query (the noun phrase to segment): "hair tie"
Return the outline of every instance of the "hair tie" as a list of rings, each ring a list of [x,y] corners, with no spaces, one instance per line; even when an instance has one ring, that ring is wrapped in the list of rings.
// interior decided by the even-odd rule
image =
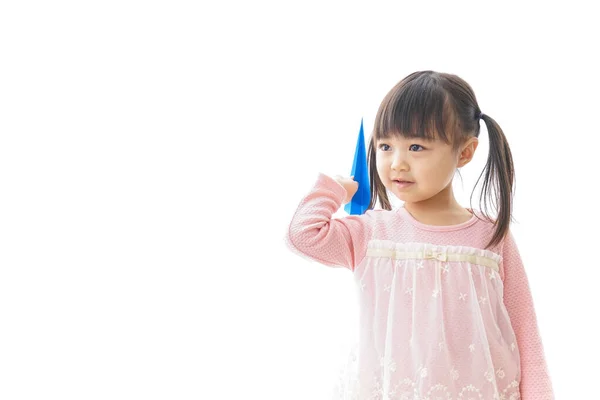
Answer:
[[[478,119],[484,118],[483,117],[483,113],[481,112],[478,117]]]

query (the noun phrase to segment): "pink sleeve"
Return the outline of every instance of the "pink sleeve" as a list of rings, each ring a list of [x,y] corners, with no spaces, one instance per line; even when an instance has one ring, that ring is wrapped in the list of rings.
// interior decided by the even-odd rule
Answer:
[[[331,267],[344,267],[353,270],[357,264],[364,258],[368,239],[372,233],[373,210],[369,210],[363,215],[351,215],[341,218],[332,218],[333,214],[339,210],[346,195],[345,188],[332,178],[320,172],[313,188],[301,201],[289,225],[285,238],[287,246],[295,253]]]
[[[509,315],[512,326],[515,334],[521,362],[521,376],[520,391],[522,400],[553,400],[554,396],[551,381],[545,359],[542,341],[539,333],[532,295],[530,289],[528,279],[515,241],[511,230],[505,238],[502,250],[501,272],[504,288],[504,303]]]

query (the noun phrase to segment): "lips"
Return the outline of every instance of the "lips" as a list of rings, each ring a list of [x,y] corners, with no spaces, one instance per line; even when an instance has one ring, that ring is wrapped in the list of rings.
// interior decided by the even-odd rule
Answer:
[[[395,186],[400,189],[403,189],[411,187],[414,182],[406,181],[394,180]]]

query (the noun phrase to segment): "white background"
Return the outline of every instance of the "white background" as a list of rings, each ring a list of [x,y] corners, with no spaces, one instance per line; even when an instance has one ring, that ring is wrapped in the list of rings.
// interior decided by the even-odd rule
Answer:
[[[283,237],[298,203],[313,185],[319,172],[349,175],[360,121],[364,117],[367,140],[379,102],[392,86],[412,71],[429,69],[457,74],[473,86],[482,111],[497,120],[509,140],[517,175],[514,232],[528,273],[547,359],[558,399],[596,398],[599,325],[597,319],[599,266],[597,194],[598,170],[598,102],[597,14],[584,2],[485,5],[480,2],[221,2],[217,5],[189,1],[5,2],[0,4],[0,399],[327,399],[355,334],[356,307],[352,273],[301,259],[284,247]],[[456,196],[465,207],[488,154],[487,129],[483,128],[476,156],[455,182]]]

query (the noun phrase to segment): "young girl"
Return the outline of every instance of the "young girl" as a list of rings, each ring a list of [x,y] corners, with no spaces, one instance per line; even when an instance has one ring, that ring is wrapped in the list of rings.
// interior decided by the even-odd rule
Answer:
[[[356,282],[359,304],[359,346],[340,397],[346,399],[459,400],[550,400],[554,398],[527,277],[510,227],[514,174],[511,152],[502,130],[494,119],[482,113],[471,86],[456,75],[422,70],[409,75],[392,88],[378,108],[368,152],[371,200],[366,214],[335,218],[331,216],[356,193],[359,184],[351,178],[331,177],[320,173],[313,188],[300,202],[287,231],[286,243],[293,252],[332,267],[345,267],[352,271]],[[453,196],[452,182],[455,171],[472,159],[478,143],[481,119],[487,125],[490,145],[483,188],[484,200],[495,187],[494,203],[498,211],[497,220],[473,209],[461,207]],[[388,192],[403,200],[403,207],[391,210]],[[382,209],[373,209],[378,199]]]

